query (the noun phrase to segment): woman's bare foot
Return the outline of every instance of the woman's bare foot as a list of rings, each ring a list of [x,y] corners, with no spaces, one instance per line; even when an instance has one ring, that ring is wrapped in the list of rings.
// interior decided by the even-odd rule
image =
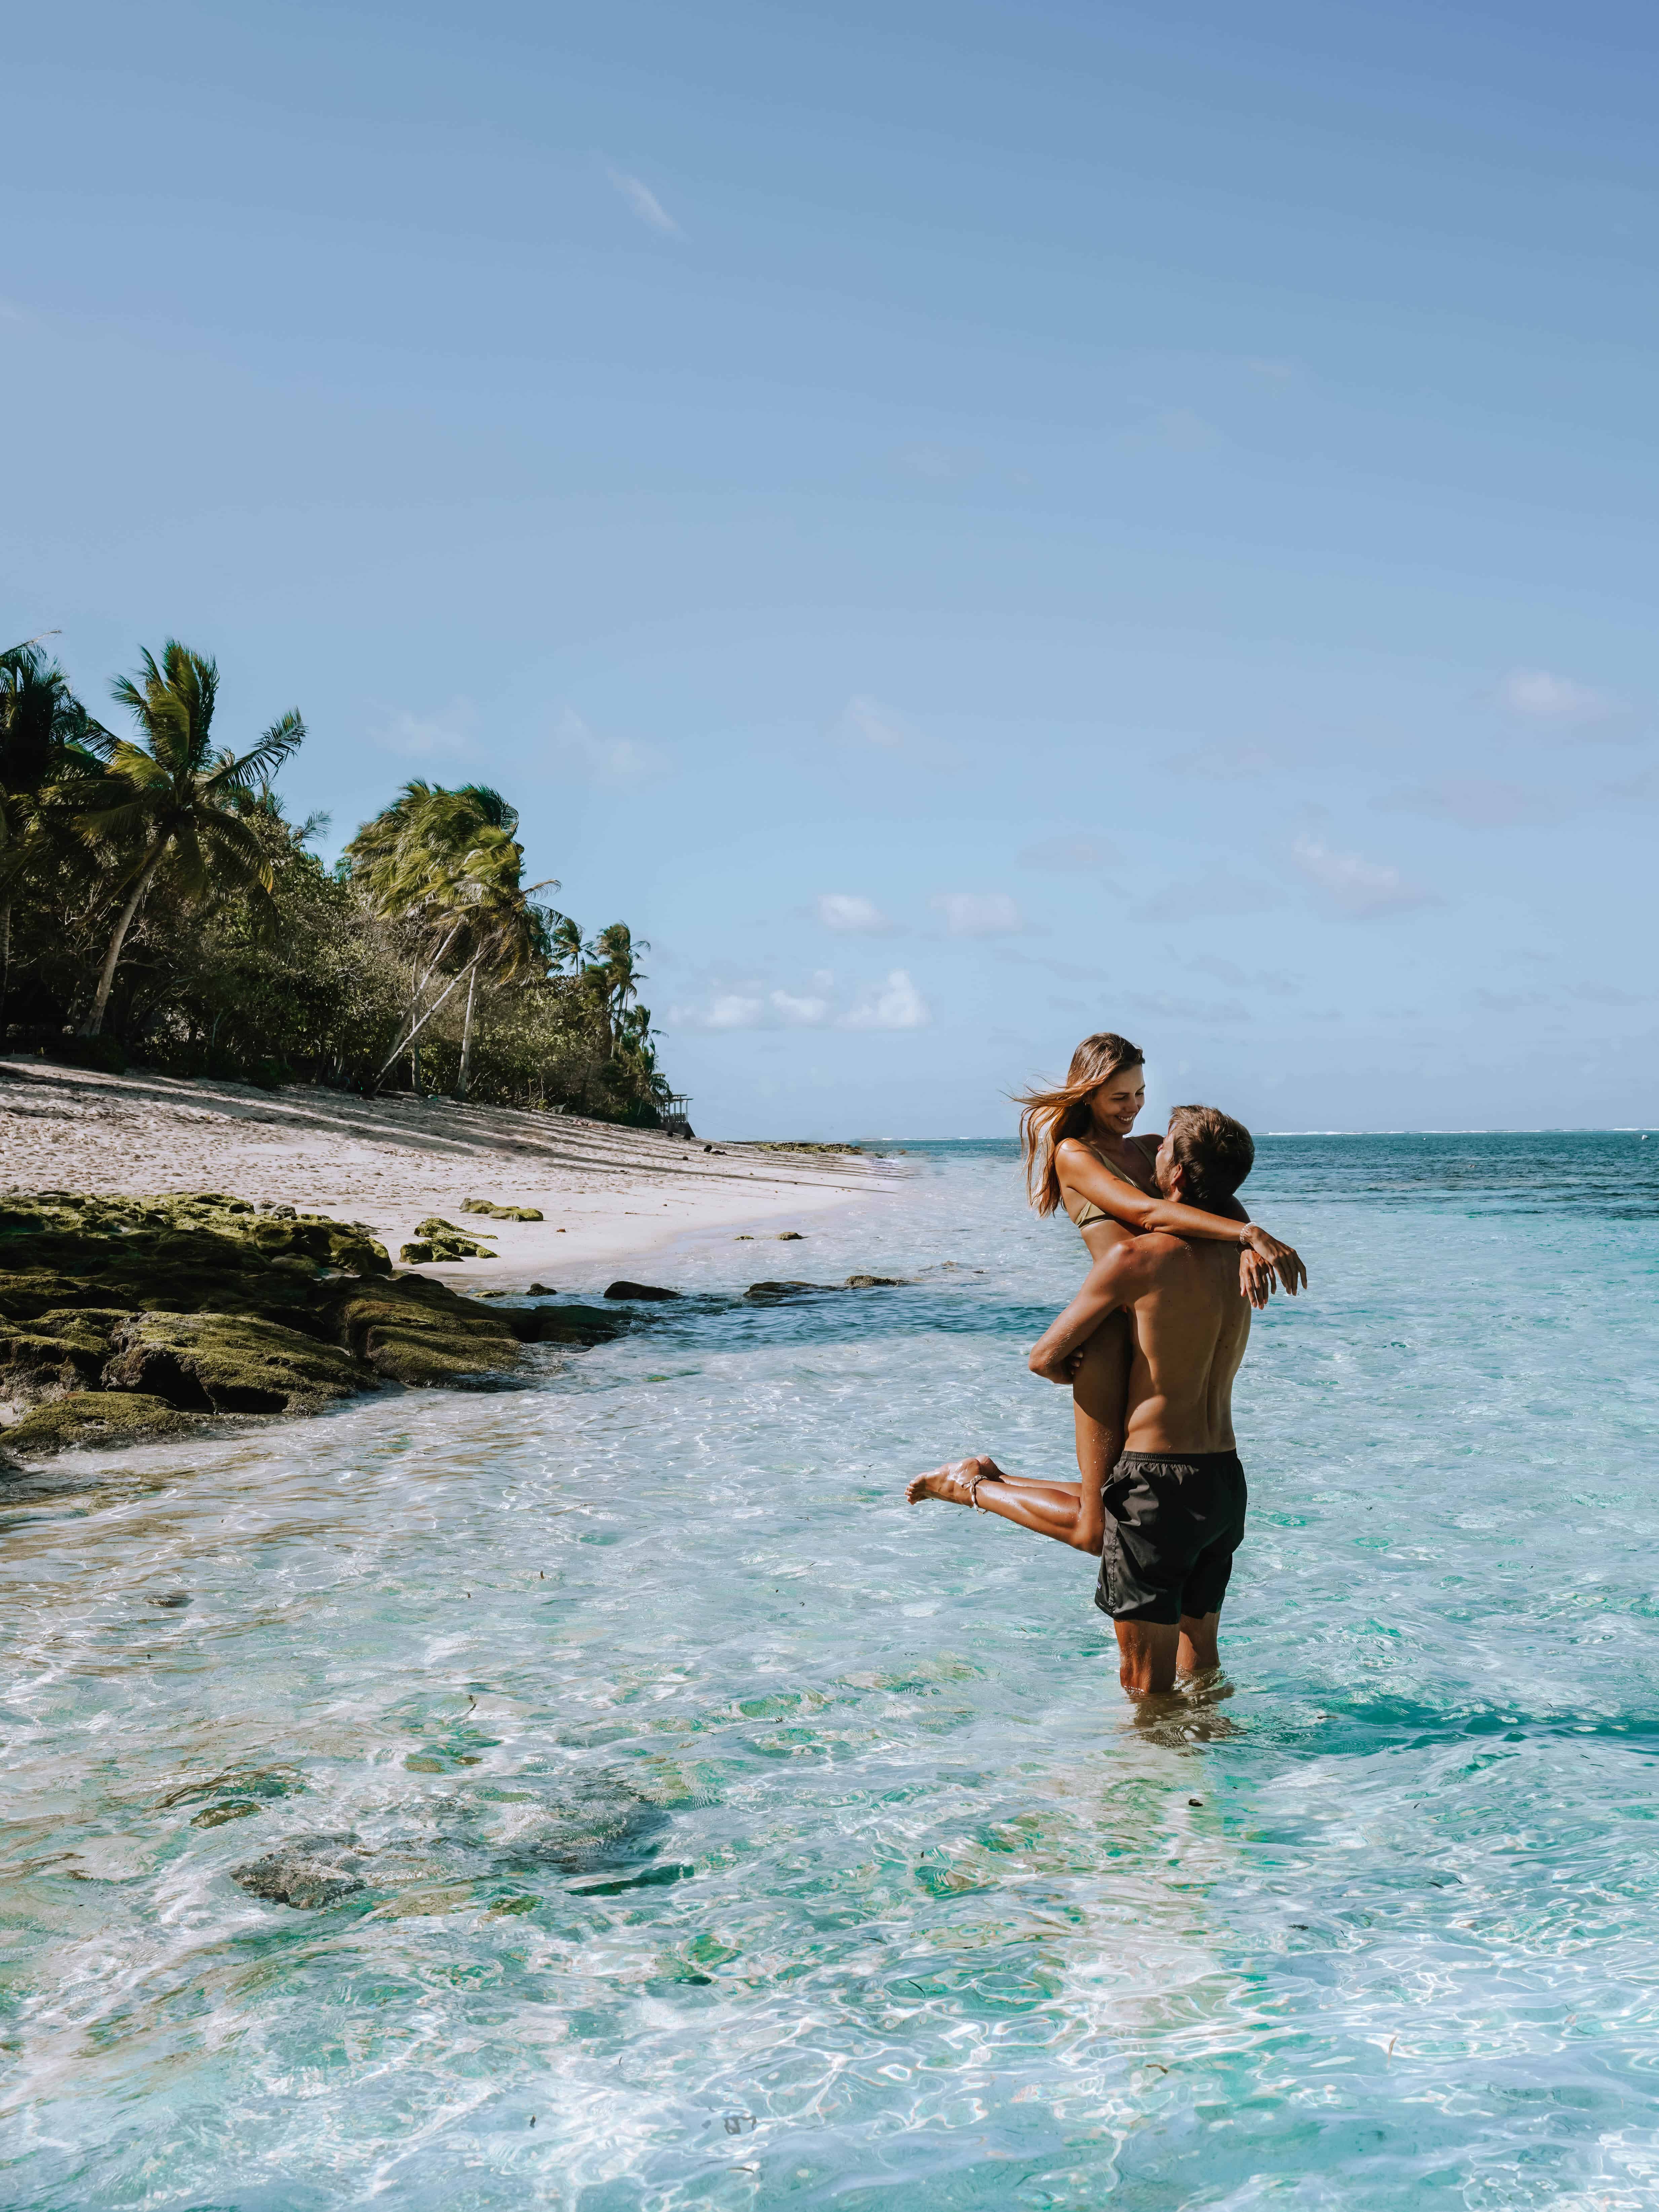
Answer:
[[[965,1505],[974,1504],[970,1486],[976,1480],[1001,1480],[1003,1473],[988,1455],[973,1455],[915,1478],[906,1488],[906,1501],[914,1504],[932,1498]]]

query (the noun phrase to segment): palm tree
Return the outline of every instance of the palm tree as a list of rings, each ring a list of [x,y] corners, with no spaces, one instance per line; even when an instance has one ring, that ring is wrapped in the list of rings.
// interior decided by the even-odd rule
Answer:
[[[117,918],[82,1035],[98,1036],[128,932],[163,861],[170,859],[178,889],[188,903],[200,903],[221,885],[270,890],[274,872],[256,834],[240,810],[266,793],[276,771],[305,738],[304,723],[296,709],[282,715],[246,753],[210,750],[210,731],[216,696],[216,663],[169,639],[159,663],[145,650],[139,678],[117,679],[112,696],[134,714],[143,742],[117,739],[111,745],[107,771],[84,792],[79,822],[88,842],[129,854],[118,879],[126,894]]]
[[[416,781],[407,785],[393,805],[362,828],[347,848],[354,873],[379,912],[410,929],[416,946],[416,971],[407,1028],[380,1070],[382,1079],[464,981],[467,986],[457,1094],[465,1098],[469,1085],[477,984],[481,975],[505,983],[537,964],[544,971],[553,955],[541,908],[532,905],[532,892],[557,886],[550,880],[526,888],[522,884],[523,848],[515,836],[517,811],[490,787],[468,785],[453,790]],[[421,1000],[448,959],[457,963],[441,991],[422,1011]]]
[[[579,969],[582,961],[592,955],[593,948],[583,939],[580,924],[568,915],[556,915],[550,919],[550,939],[554,963],[561,967],[568,966],[573,972]]]
[[[0,1048],[3,1044],[11,956],[12,909],[18,883],[48,839],[44,808],[53,787],[66,780],[94,774],[114,740],[73,695],[62,669],[32,641],[0,653]]]
[[[593,963],[586,972],[592,978],[599,994],[608,1052],[613,1052],[626,1011],[645,975],[636,967],[635,953],[650,950],[647,940],[634,940],[628,925],[618,921],[600,931],[589,949]]]

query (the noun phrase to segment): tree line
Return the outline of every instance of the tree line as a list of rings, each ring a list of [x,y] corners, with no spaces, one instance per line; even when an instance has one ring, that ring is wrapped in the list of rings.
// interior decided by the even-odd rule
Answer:
[[[656,1060],[636,957],[647,948],[617,921],[592,938],[544,899],[556,881],[527,882],[516,810],[492,787],[412,782],[353,836],[332,869],[312,849],[328,817],[295,822],[284,812],[276,779],[307,735],[300,713],[289,710],[240,752],[213,736],[218,678],[215,662],[173,640],[111,687],[128,729],[106,728],[75,695],[62,669],[36,640],[0,653],[0,1045],[116,1070],[135,1060],[173,1073],[278,1083],[307,1079],[364,1091],[396,1086],[498,1103],[547,1106],[657,1127],[672,1095]]]

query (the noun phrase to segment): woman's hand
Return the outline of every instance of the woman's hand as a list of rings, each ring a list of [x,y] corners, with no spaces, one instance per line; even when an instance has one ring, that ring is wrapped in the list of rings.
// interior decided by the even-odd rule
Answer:
[[[1295,1249],[1275,1237],[1254,1222],[1247,1226],[1242,1243],[1243,1252],[1253,1254],[1266,1264],[1286,1293],[1295,1297],[1299,1287],[1306,1287],[1308,1271]],[[1243,1282],[1243,1262],[1241,1259],[1241,1285]]]
[[[1257,1311],[1266,1308],[1276,1280],[1273,1267],[1249,1245],[1240,1247],[1239,1273],[1240,1292]]]

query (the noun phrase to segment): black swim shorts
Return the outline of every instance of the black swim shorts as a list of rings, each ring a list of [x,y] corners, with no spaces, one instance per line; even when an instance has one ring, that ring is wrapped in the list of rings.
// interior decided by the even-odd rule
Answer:
[[[1114,1619],[1175,1626],[1183,1614],[1197,1617],[1219,1610],[1231,1573],[1234,1552],[1243,1538],[1247,1501],[1246,1476],[1235,1450],[1185,1456],[1124,1453],[1103,1491],[1104,1535],[1096,1604]]]

